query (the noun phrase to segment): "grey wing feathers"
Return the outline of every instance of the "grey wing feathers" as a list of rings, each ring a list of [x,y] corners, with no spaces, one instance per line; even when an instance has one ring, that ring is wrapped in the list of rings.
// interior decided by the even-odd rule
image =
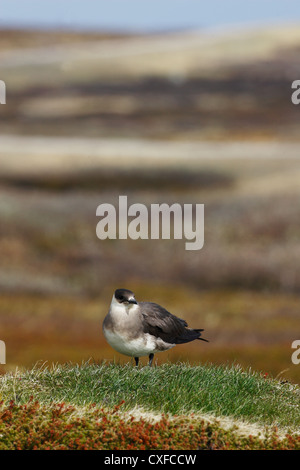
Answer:
[[[200,338],[202,329],[187,329],[188,325],[186,321],[175,316],[159,305],[151,302],[139,302],[144,321],[144,332],[160,338],[167,343],[177,344],[189,342]]]

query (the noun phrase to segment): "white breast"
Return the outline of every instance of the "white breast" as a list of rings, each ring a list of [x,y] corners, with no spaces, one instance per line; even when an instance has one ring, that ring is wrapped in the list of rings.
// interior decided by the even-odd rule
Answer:
[[[129,339],[122,335],[118,333],[108,330],[104,328],[103,330],[107,341],[115,350],[122,354],[130,356],[135,357],[145,356],[150,354],[156,352],[156,347],[155,340],[152,336],[148,334],[144,334],[141,336],[134,339]]]

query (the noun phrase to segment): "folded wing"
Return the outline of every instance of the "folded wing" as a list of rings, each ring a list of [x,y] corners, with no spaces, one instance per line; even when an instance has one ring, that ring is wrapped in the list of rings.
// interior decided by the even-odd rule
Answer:
[[[179,344],[189,342],[197,339],[206,340],[200,337],[203,329],[189,329],[186,321],[175,316],[159,305],[151,302],[140,302],[141,312],[143,316],[144,332],[160,338],[167,343],[174,344]]]

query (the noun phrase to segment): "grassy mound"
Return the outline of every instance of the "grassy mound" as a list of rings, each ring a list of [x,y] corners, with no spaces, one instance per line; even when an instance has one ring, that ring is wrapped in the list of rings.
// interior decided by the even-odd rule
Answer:
[[[299,388],[290,384],[283,384],[255,373],[242,371],[239,367],[192,366],[185,364],[169,364],[153,369],[147,368],[137,369],[132,366],[85,364],[81,365],[64,365],[51,368],[36,368],[23,373],[7,374],[0,379],[1,402],[0,411],[0,449],[212,449],[300,449],[300,437],[298,433],[300,422],[299,400],[300,396]],[[235,422],[249,423],[242,434]],[[261,431],[251,436],[251,423],[256,424]],[[224,426],[224,417],[232,420],[230,425]],[[215,417],[211,421],[203,418],[208,415]],[[136,409],[144,410],[140,415],[136,415]]]

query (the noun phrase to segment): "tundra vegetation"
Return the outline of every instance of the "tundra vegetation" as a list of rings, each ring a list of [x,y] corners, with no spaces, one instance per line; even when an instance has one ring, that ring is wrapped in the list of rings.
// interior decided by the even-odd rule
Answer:
[[[299,405],[300,391],[298,386],[280,382],[252,371],[244,371],[238,366],[216,366],[209,364],[194,366],[186,363],[176,364],[169,363],[153,368],[137,368],[132,365],[86,363],[79,366],[70,364],[42,367],[6,375],[0,379],[0,391],[2,400],[0,406],[0,449],[208,449],[300,449],[300,437],[299,433],[300,417]]]

